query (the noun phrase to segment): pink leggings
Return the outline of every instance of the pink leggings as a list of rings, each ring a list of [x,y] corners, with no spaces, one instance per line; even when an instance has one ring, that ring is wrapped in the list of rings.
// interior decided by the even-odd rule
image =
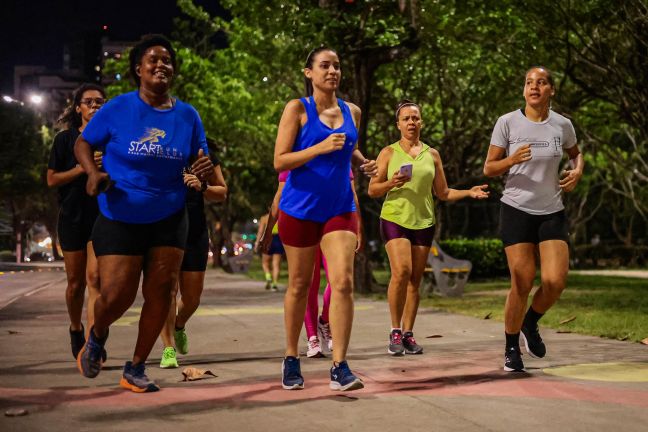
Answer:
[[[323,265],[328,280],[328,271],[326,261],[322,254],[320,249],[318,248],[316,255],[312,282],[309,291],[308,299],[304,321],[307,337],[317,336],[318,307],[318,301],[320,282],[320,277],[321,265]],[[331,294],[331,290],[330,283],[327,284],[323,297],[322,321],[327,324],[329,320],[329,310]]]

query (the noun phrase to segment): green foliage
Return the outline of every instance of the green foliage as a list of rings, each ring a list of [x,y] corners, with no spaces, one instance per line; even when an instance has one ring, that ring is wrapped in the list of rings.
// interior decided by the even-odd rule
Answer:
[[[43,146],[39,131],[38,120],[33,111],[17,103],[4,103],[0,103],[0,199],[4,200],[17,198],[35,191],[39,189],[43,166]]]
[[[644,295],[648,287],[648,279],[580,275],[570,274],[567,281],[567,287],[560,299],[545,315],[539,325],[566,331],[638,342],[645,338],[648,333],[648,296]],[[465,295],[460,299],[444,298],[423,299],[421,305],[481,318],[489,314],[492,319],[503,321],[503,312],[506,295],[510,286],[510,280],[479,282],[470,281],[467,285]],[[577,318],[565,325],[560,322],[571,317]],[[539,285],[539,280],[535,280],[535,286]]]
[[[457,259],[465,259],[471,261],[473,266],[471,276],[479,278],[501,276],[508,274],[507,264],[502,241],[498,239],[479,238],[473,239],[457,238],[440,241],[440,245],[444,252]]]

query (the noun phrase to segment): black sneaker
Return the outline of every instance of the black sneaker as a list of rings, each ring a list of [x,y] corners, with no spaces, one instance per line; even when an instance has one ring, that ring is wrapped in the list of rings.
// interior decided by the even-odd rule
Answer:
[[[83,324],[81,330],[73,330],[69,329],[71,350],[75,360],[79,353],[85,344],[86,341],[85,336],[85,332]]]
[[[403,335],[401,330],[396,329],[392,330],[389,336],[389,340],[388,353],[392,355],[404,355],[405,349],[403,343]]]
[[[423,348],[417,344],[413,336],[413,332],[405,332],[403,335],[403,339],[402,341],[404,348],[406,354],[423,354]]]
[[[290,390],[299,390],[304,388],[304,380],[301,374],[300,365],[300,359],[292,356],[288,356],[283,360],[282,365],[282,385],[283,389]]]
[[[77,359],[77,367],[82,375],[89,378],[95,378],[101,370],[103,363],[103,358],[105,350],[104,345],[107,339],[108,335],[102,340],[98,340],[94,334],[92,327],[89,332],[89,337],[79,353]]]
[[[505,363],[503,369],[508,372],[525,372],[524,365],[521,357],[522,355],[520,351],[519,347],[512,347],[505,351]]]
[[[534,358],[543,358],[546,354],[546,347],[539,333],[539,329],[536,323],[535,328],[531,328],[524,325],[522,326],[521,331],[522,338],[523,338],[526,350],[529,355]]]

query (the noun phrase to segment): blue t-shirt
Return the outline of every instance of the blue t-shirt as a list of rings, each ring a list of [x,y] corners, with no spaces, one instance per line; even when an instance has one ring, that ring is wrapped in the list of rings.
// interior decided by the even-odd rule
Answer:
[[[279,207],[285,213],[298,219],[314,221],[322,223],[338,215],[356,210],[349,175],[351,168],[351,159],[358,137],[358,133],[348,106],[342,99],[337,100],[343,115],[343,123],[338,129],[333,129],[324,124],[319,118],[315,102],[312,96],[308,98],[300,98],[307,112],[307,121],[301,129],[293,146],[294,152],[303,150],[323,141],[332,133],[346,133],[345,145],[340,149],[327,154],[319,155],[300,167],[291,170],[282,193]]]
[[[109,219],[130,223],[149,223],[161,220],[181,210],[185,204],[186,188],[183,182],[182,169],[189,165],[190,158],[197,156],[199,149],[208,154],[205,134],[201,120],[196,110],[190,105],[178,100],[171,109],[163,110],[155,109],[140,99],[138,91],[134,91],[114,98],[95,114],[82,133],[84,139],[93,147],[104,146],[103,167],[115,183],[106,193],[100,194],[98,198],[99,208],[102,214]]]

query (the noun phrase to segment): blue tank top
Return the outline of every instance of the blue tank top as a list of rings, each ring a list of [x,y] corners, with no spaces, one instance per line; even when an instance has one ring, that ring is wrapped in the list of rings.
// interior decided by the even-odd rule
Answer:
[[[339,128],[333,129],[324,124],[319,117],[313,96],[300,99],[306,110],[307,120],[296,138],[292,151],[301,151],[323,141],[332,133],[346,133],[345,143],[342,149],[326,154],[317,156],[305,164],[292,170],[283,190],[279,206],[282,211],[293,217],[322,223],[338,215],[356,210],[349,175],[351,168],[351,159],[358,137],[358,133],[348,106],[342,99],[337,100],[343,116],[343,123]]]

